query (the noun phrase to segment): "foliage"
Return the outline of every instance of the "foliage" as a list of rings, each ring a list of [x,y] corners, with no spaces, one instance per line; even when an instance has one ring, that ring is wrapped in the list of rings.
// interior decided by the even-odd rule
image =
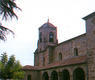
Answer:
[[[15,9],[21,10],[17,5],[15,1],[16,0],[0,0],[0,14],[2,17],[2,19],[8,20],[8,16],[9,17],[12,19],[13,17],[17,17],[15,18],[18,19],[18,17],[15,12]],[[0,39],[4,41],[6,41],[7,37],[6,38],[7,33],[11,33],[14,34],[13,31],[1,25],[0,26]],[[1,23],[1,22],[0,21],[0,23]]]
[[[3,19],[7,20],[8,17],[12,17],[10,18],[15,17],[18,19],[18,18],[15,12],[14,13],[14,9],[17,9],[22,10],[16,5],[15,0],[0,0],[0,13],[3,17]]]
[[[14,32],[11,30],[1,25],[0,26],[0,39],[4,41],[8,40],[7,39],[6,35],[9,33],[12,33],[14,36]]]
[[[13,55],[12,54],[8,60],[8,57],[6,53],[2,54],[1,53],[0,67],[0,78],[3,79],[23,79],[24,77],[24,72],[20,69],[22,69],[22,67],[19,61],[15,60],[15,56]]]

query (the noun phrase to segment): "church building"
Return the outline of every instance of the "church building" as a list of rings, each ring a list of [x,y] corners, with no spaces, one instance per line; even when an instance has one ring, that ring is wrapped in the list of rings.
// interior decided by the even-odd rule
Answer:
[[[94,12],[83,18],[85,20],[86,24],[86,33],[83,34],[68,40],[61,43],[58,43],[57,34],[57,27],[55,26],[51,23],[49,21],[42,25],[39,29],[39,39],[37,44],[37,48],[34,53],[34,66],[28,65],[24,66],[23,69],[25,71],[25,75],[24,80],[95,80],[95,12]]]

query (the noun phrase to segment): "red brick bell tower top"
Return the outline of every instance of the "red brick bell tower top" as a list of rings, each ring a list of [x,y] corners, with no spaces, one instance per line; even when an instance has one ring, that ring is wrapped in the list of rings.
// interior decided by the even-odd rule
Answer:
[[[43,28],[44,27],[49,27],[56,28],[56,26],[51,23],[50,22],[48,18],[48,21],[42,25],[39,29]]]
[[[38,50],[41,51],[45,50],[48,46],[54,46],[58,44],[57,35],[57,30],[56,26],[55,26],[51,23],[49,22],[49,18],[48,21],[42,25],[39,29],[39,35],[38,46]]]

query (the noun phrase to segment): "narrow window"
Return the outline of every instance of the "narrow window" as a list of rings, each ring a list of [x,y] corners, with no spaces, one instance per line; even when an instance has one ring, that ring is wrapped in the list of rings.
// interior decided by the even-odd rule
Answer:
[[[42,32],[40,32],[39,37],[40,42],[42,42]]]
[[[44,38],[44,42],[47,42],[46,39],[47,38]]]
[[[39,55],[37,55],[37,66],[39,66]]]
[[[49,64],[53,62],[54,60],[54,53],[53,55],[54,48],[53,47],[49,47]]]
[[[54,40],[53,41],[54,37],[54,34],[51,32],[50,31],[49,38],[49,42],[53,42]]]
[[[27,78],[27,80],[31,80],[31,75],[28,75]]]
[[[43,56],[43,66],[45,66],[45,58]]]
[[[59,53],[59,61],[63,60],[62,59],[62,53]]]
[[[78,56],[78,49],[76,48],[74,48],[74,56]]]

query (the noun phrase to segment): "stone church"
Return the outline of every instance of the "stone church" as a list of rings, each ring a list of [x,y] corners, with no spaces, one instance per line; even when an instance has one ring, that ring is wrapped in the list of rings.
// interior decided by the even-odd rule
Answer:
[[[68,40],[61,43],[58,43],[57,34],[57,27],[50,23],[49,21],[41,26],[39,29],[39,39],[37,45],[38,45],[37,48],[34,53],[34,66],[28,65],[24,66],[23,69],[25,72],[25,76],[24,80],[95,80],[95,12],[92,13],[83,18],[85,20],[86,24],[86,33],[73,38]]]

